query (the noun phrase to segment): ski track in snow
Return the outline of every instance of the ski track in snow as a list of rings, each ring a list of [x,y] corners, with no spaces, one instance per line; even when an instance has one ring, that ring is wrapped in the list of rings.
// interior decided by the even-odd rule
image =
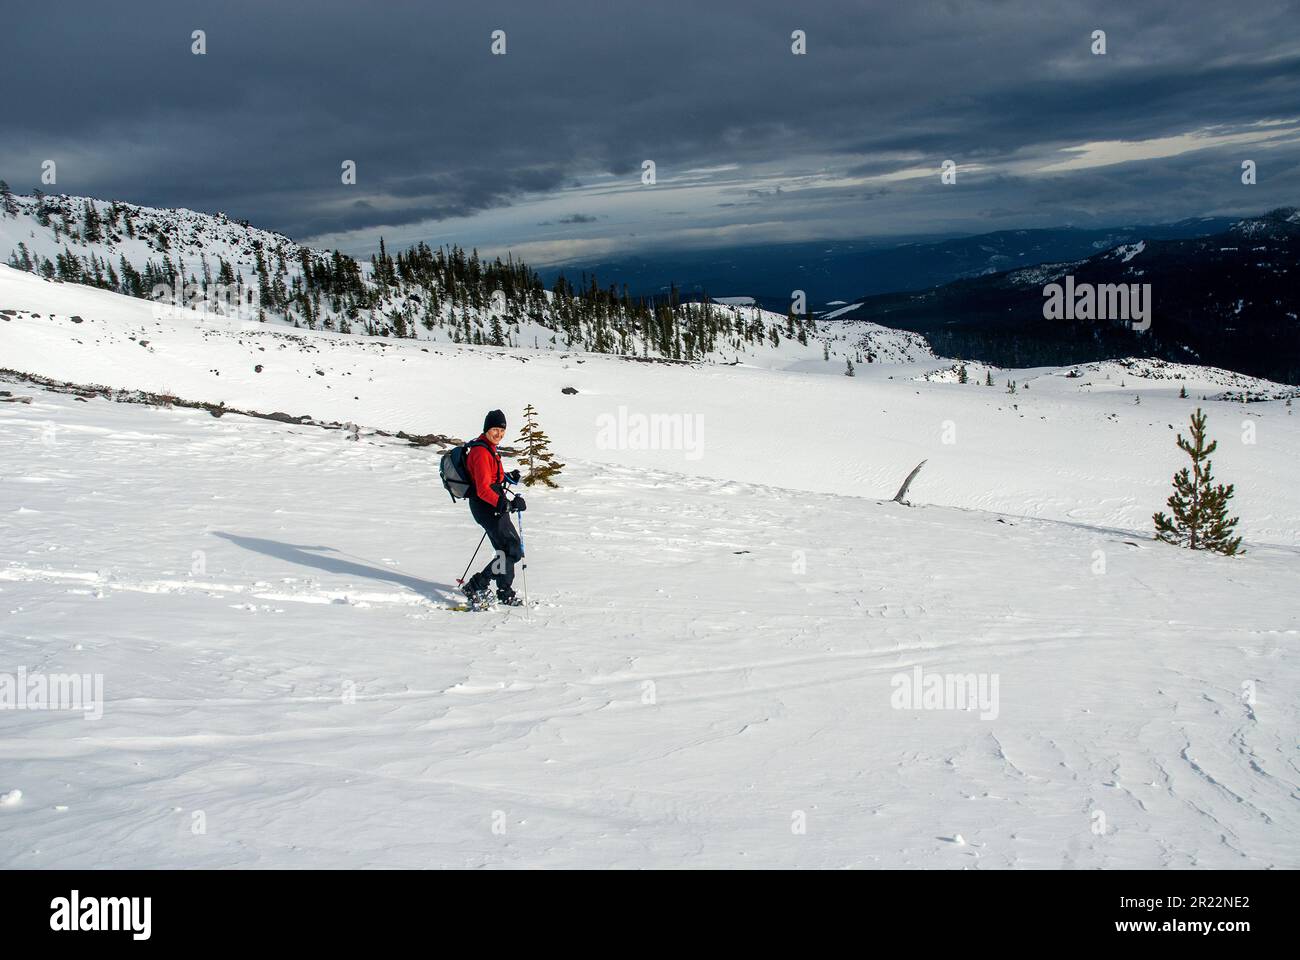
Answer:
[[[524,520],[532,608],[466,615],[444,609],[478,533],[438,487],[434,452],[300,427],[37,393],[32,405],[0,409],[0,670],[102,673],[104,718],[47,711],[0,711],[0,790],[21,789],[20,800],[0,811],[0,862],[6,866],[533,866],[1294,867],[1299,865],[1295,550],[1263,545],[1241,560],[1186,556],[1106,525],[949,507],[901,505],[575,459],[560,490],[531,492]],[[914,669],[999,675],[1000,713],[891,710],[891,677]],[[1106,550],[1107,574],[1090,572],[1096,549]],[[1256,681],[1256,703],[1243,702],[1240,684]],[[790,830],[796,810],[807,816],[807,833]]]

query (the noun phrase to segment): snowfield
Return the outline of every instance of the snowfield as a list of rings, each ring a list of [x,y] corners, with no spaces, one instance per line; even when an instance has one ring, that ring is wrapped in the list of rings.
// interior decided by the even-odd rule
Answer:
[[[1224,372],[1118,363],[994,373],[995,384],[945,382],[943,358],[860,365],[853,379],[809,349],[733,366],[644,363],[607,356],[394,341],[220,321],[154,320],[150,304],[0,268],[0,369],[360,425],[357,443],[343,431],[53,393],[8,376],[0,401],[0,678],[80,674],[102,681],[101,718],[82,710],[0,709],[0,865],[8,867],[1300,867],[1297,572],[1300,568],[1300,424],[1282,399],[1248,404],[1199,399],[1233,389]],[[533,402],[565,468],[559,489],[527,491],[528,608],[470,614],[447,609],[479,531],[437,484],[437,447],[415,447],[373,431],[476,435],[485,409],[503,407],[514,439],[524,404]],[[1183,458],[1173,440],[1198,404],[1208,411],[1217,479],[1236,484],[1245,557],[1195,555],[1150,540],[1150,521]],[[639,447],[638,417],[680,427],[674,448]],[[924,459],[905,506],[889,502],[906,473]],[[1242,378],[1237,388],[1275,395],[1279,386]]]

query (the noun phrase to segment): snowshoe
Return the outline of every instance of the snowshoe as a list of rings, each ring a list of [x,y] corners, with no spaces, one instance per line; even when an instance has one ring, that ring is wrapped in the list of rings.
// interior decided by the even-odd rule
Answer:
[[[503,589],[496,592],[496,602],[502,606],[522,606],[524,602],[513,589]]]
[[[455,605],[453,609],[465,609],[475,611],[485,610],[494,604],[494,598],[488,585],[482,584],[477,575],[462,585],[461,591],[465,596],[466,600],[464,605]]]

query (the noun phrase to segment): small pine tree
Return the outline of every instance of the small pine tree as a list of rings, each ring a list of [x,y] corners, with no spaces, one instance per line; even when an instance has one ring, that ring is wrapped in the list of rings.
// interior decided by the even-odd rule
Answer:
[[[986,375],[985,386],[994,386],[993,381],[991,373],[991,370],[987,370]]]
[[[1188,396],[1185,384],[1180,387],[1179,399],[1186,399]]]
[[[85,206],[83,225],[83,236],[86,241],[92,243],[99,242],[102,238],[102,222],[93,200],[88,200]]]
[[[1241,536],[1232,536],[1239,518],[1228,518],[1228,502],[1234,491],[1233,485],[1214,485],[1209,457],[1217,449],[1217,441],[1205,442],[1206,416],[1199,407],[1191,418],[1191,441],[1185,440],[1180,433],[1177,437],[1177,444],[1192,460],[1192,472],[1185,466],[1173,477],[1174,492],[1166,502],[1173,515],[1172,519],[1160,511],[1153,515],[1157,540],[1198,550],[1206,550],[1232,555],[1240,554]]]
[[[963,361],[958,357],[957,375],[958,383],[963,384],[968,384],[968,373],[967,368]]]
[[[846,358],[846,363],[847,367],[845,373],[846,376],[850,377],[854,377],[855,373],[851,358]]]
[[[12,216],[16,217],[19,212],[19,208],[10,188],[6,181],[0,179],[0,211],[6,216]]]
[[[548,448],[550,440],[536,422],[537,412],[530,403],[524,410],[524,422],[517,441],[523,451],[518,460],[527,468],[522,480],[528,487],[540,482],[553,489],[558,486],[552,478],[560,473],[564,465],[556,461],[554,455]]]

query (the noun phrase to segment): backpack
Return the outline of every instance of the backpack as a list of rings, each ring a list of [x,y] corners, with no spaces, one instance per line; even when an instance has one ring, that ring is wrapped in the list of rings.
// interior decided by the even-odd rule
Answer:
[[[473,482],[468,471],[467,460],[470,448],[475,446],[488,447],[483,441],[477,439],[453,448],[442,455],[440,463],[440,475],[442,483],[454,502],[458,499],[468,499],[473,486]]]

